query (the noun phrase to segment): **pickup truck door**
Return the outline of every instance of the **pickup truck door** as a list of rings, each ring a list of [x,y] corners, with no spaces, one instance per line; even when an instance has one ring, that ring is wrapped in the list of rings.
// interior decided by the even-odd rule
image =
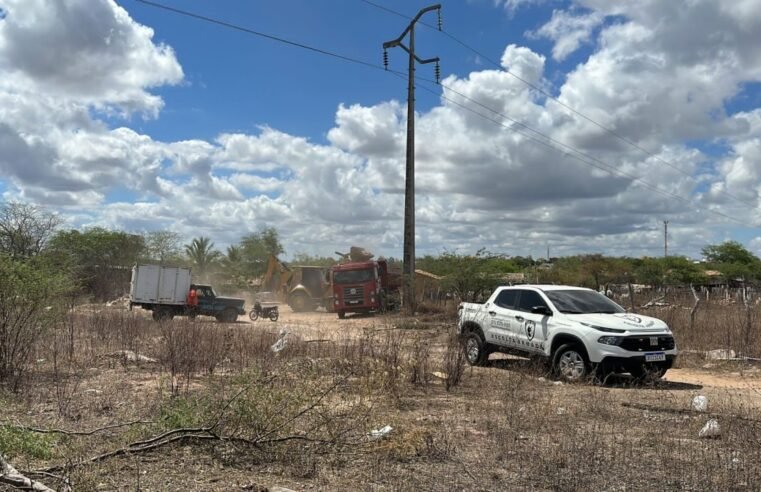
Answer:
[[[549,324],[551,320],[551,316],[544,314],[536,314],[532,313],[533,308],[541,306],[549,308],[542,295],[535,291],[521,288],[514,314],[514,323],[519,325],[518,336],[518,348],[532,352],[543,352],[549,329]]]
[[[519,328],[518,323],[514,320],[516,314],[514,310],[517,297],[517,291],[512,289],[504,289],[497,294],[492,303],[484,306],[487,312],[487,329],[485,335],[488,342],[495,345],[509,347],[517,346],[516,334]]]
[[[215,304],[215,297],[214,293],[212,289],[208,287],[197,287],[197,291],[198,305],[199,309],[202,313],[209,314],[216,313],[217,311]]]

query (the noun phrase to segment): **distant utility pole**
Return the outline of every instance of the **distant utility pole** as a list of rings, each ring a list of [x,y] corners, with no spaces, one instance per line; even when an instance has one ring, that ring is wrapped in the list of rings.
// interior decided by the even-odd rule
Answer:
[[[437,83],[440,77],[439,58],[421,59],[415,53],[415,26],[417,22],[425,13],[436,10],[438,14],[438,26],[441,31],[441,5],[437,4],[420,10],[400,36],[394,40],[383,43],[384,55],[384,66],[388,68],[388,55],[387,51],[389,48],[400,47],[409,54],[408,83],[407,133],[406,154],[405,210],[404,217],[404,250],[403,254],[404,300],[405,309],[410,313],[414,313],[415,309],[414,277],[415,273],[415,186],[414,182],[415,162],[415,141],[414,137],[415,113],[415,87],[414,83],[415,69],[415,62],[423,64],[436,63],[435,70]],[[409,47],[404,45],[402,40],[409,35]]]
[[[668,257],[668,223],[670,222],[663,220],[664,226],[664,257]]]

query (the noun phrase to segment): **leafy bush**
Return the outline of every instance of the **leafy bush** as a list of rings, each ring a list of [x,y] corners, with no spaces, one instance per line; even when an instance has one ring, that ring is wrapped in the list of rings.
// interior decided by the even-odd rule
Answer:
[[[26,260],[13,259],[4,255],[0,255],[0,383],[9,382],[15,392],[27,366],[35,345],[39,339],[55,322],[60,312],[56,307],[56,301],[62,297],[68,286],[65,276],[44,258],[38,257]]]
[[[50,459],[53,455],[53,447],[57,439],[49,434],[41,434],[25,430],[10,426],[0,426],[0,453],[12,458],[13,457],[22,455],[28,458],[45,459]]]

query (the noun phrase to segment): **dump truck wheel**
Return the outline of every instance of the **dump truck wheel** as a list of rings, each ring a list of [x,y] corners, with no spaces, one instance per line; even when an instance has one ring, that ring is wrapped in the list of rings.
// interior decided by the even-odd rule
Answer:
[[[315,310],[311,300],[307,295],[302,293],[292,295],[290,299],[289,305],[294,312],[303,312]]]

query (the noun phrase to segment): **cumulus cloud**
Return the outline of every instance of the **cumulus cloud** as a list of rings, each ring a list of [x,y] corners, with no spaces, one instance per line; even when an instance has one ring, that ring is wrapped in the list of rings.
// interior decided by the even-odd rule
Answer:
[[[512,254],[543,254],[549,243],[554,255],[584,251],[617,254],[647,254],[661,250],[663,218],[671,221],[674,247],[693,254],[729,225],[706,209],[735,217],[742,223],[761,225],[761,143],[761,108],[728,115],[725,105],[748,82],[761,81],[761,53],[754,49],[761,37],[761,20],[753,14],[761,1],[689,2],[579,0],[565,10],[557,10],[535,33],[553,40],[553,59],[562,60],[587,42],[595,51],[554,88],[547,79],[545,55],[514,43],[504,47],[500,67],[446,76],[440,102],[417,118],[417,242],[420,253],[454,249],[471,252],[483,246]],[[189,238],[204,233],[221,246],[268,225],[278,227],[289,251],[329,254],[343,244],[361,244],[382,254],[400,255],[404,183],[406,107],[394,100],[364,106],[350,101],[336,102],[335,123],[320,142],[264,125],[250,133],[223,133],[210,141],[195,139],[165,143],[101,117],[102,111],[157,116],[163,103],[152,88],[182,81],[183,71],[172,48],[155,42],[152,29],[139,24],[111,0],[73,0],[65,2],[6,0],[7,14],[0,27],[0,115],[0,165],[7,196],[50,204],[68,212],[80,224],[142,230],[168,227]],[[529,87],[506,71],[558,95],[559,99],[649,151],[643,153]],[[719,155],[704,153],[695,141],[717,143],[727,149]],[[507,0],[496,3],[514,10],[537,0]],[[527,124],[542,134],[533,133],[515,121]]]
[[[162,104],[161,98],[149,93],[145,88],[178,83],[184,75],[171,47],[153,44],[153,30],[134,22],[126,11],[112,0],[72,0],[51,2],[44,0],[6,0],[3,5],[7,13],[0,25],[0,64],[7,76],[21,86],[33,86],[36,91],[107,108],[113,108],[126,113],[138,111],[155,117]]]
[[[595,28],[599,26],[604,19],[604,15],[596,11],[581,14],[574,12],[555,10],[553,14],[551,20],[535,32],[529,35],[549,38],[555,42],[552,53],[554,59],[561,61],[578,49],[582,43],[589,41]]]

